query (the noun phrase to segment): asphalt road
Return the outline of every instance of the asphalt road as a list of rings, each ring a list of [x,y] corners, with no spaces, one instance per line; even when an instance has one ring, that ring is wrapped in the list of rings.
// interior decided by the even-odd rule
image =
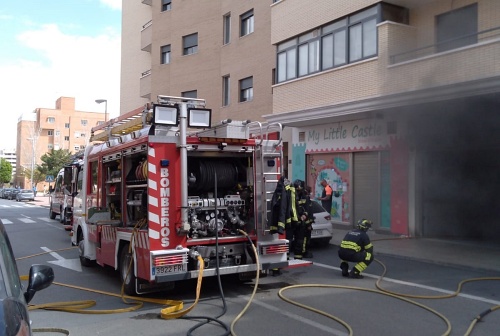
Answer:
[[[162,319],[159,315],[163,306],[146,302],[142,308],[131,312],[108,314],[82,314],[37,309],[31,311],[32,328],[60,328],[69,331],[71,336],[104,335],[223,335],[233,322],[252,298],[251,303],[244,315],[234,323],[235,335],[348,335],[351,327],[353,335],[464,335],[475,317],[491,307],[500,305],[500,287],[498,281],[477,281],[465,284],[460,294],[451,298],[434,299],[424,298],[408,299],[382,294],[375,285],[384,268],[376,262],[370,266],[363,279],[348,279],[340,276],[336,245],[324,248],[314,248],[314,266],[284,270],[282,276],[261,278],[255,295],[252,299],[253,282],[241,283],[231,278],[223,278],[220,288],[216,278],[203,279],[200,301],[188,315],[197,319]],[[20,273],[27,274],[31,264],[40,263],[53,265],[56,283],[35,295],[32,304],[89,300],[95,300],[96,305],[89,310],[110,310],[130,307],[120,297],[120,282],[116,271],[99,267],[83,268],[79,265],[77,249],[71,247],[69,234],[57,220],[49,220],[47,208],[0,199],[0,217],[5,224],[15,252]],[[383,256],[379,259],[389,270],[380,285],[386,290],[431,297],[452,294],[463,279],[499,276],[493,272],[461,269]],[[177,284],[174,290],[148,296],[155,298],[181,300],[186,308],[192,305],[195,298],[196,281],[187,281]],[[500,309],[487,315],[474,329],[471,335],[499,335]],[[279,290],[290,299],[318,310],[314,312],[285,301],[278,296]],[[206,324],[190,332],[197,323],[206,321],[212,317],[221,323]],[[92,292],[84,289],[96,290],[116,295]],[[42,335],[63,335],[57,332],[46,333]],[[85,289],[70,288],[66,285],[78,286]],[[334,315],[333,319],[324,314]],[[345,326],[335,318],[345,322]]]

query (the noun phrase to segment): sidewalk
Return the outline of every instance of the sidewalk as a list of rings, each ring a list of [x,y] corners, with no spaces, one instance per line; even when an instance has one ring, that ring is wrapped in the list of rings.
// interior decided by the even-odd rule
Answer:
[[[486,243],[479,241],[466,241],[447,239],[417,238],[411,238],[396,236],[388,234],[380,234],[370,230],[368,233],[373,244],[375,255],[388,255],[413,260],[420,260],[437,264],[448,265],[484,270],[493,271],[500,273],[500,244],[491,242]],[[348,229],[344,229],[334,228],[333,238],[329,243],[339,246]]]
[[[47,194],[46,196],[37,195],[34,202],[29,202],[37,205],[47,207],[51,206],[50,205],[50,198]]]

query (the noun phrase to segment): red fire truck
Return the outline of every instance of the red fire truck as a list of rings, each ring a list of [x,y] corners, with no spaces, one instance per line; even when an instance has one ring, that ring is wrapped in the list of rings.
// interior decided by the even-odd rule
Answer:
[[[258,272],[310,263],[306,261],[288,260],[288,241],[277,234],[271,234],[268,226],[269,204],[282,170],[281,124],[264,125],[259,122],[225,120],[212,127],[210,120],[211,110],[205,108],[205,100],[199,99],[164,96],[158,96],[157,103],[149,105],[142,111],[134,111],[92,128],[90,143],[86,149],[73,208],[72,244],[78,246],[81,265],[88,266],[95,263],[101,266],[110,266],[118,270],[127,294],[143,293],[170,287],[177,281],[199,277],[200,269],[199,256],[203,259],[205,267],[203,276],[237,274],[241,278],[253,278]],[[256,247],[259,264],[251,246]]]

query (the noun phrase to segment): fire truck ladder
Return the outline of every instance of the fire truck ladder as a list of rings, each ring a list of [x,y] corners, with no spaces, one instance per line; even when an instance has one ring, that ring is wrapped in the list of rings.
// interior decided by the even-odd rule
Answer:
[[[129,134],[133,132],[141,129],[151,122],[152,115],[147,106],[144,109],[140,108],[119,116],[108,121],[91,129],[91,133],[90,142],[99,141],[106,142],[114,138],[118,138],[123,135]]]
[[[261,162],[255,163],[258,174],[256,176],[261,176],[261,180],[256,181],[257,192],[262,200],[260,212],[261,213],[262,233],[265,234],[269,233],[269,225],[271,209],[271,201],[278,182],[283,170],[283,154],[281,148],[283,126],[279,123],[270,123],[264,126],[260,122],[256,121],[248,124],[257,127],[257,132],[253,134],[256,141],[256,157]],[[270,139],[270,134],[278,134],[278,139]]]

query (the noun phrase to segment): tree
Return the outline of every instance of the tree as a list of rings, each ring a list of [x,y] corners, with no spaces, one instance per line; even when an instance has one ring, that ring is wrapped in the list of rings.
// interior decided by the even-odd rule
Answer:
[[[12,179],[12,164],[3,158],[0,158],[0,183],[4,184],[5,183],[9,183]]]
[[[45,181],[45,179],[47,174],[40,170],[41,166],[37,165],[33,173],[33,185],[36,185],[41,182]],[[31,177],[31,169],[27,168],[25,168],[24,172],[25,176],[30,177]]]
[[[43,176],[51,175],[55,177],[63,166],[70,163],[72,156],[69,150],[65,149],[60,149],[56,150],[53,150],[41,156],[42,164],[36,168],[40,173]]]

